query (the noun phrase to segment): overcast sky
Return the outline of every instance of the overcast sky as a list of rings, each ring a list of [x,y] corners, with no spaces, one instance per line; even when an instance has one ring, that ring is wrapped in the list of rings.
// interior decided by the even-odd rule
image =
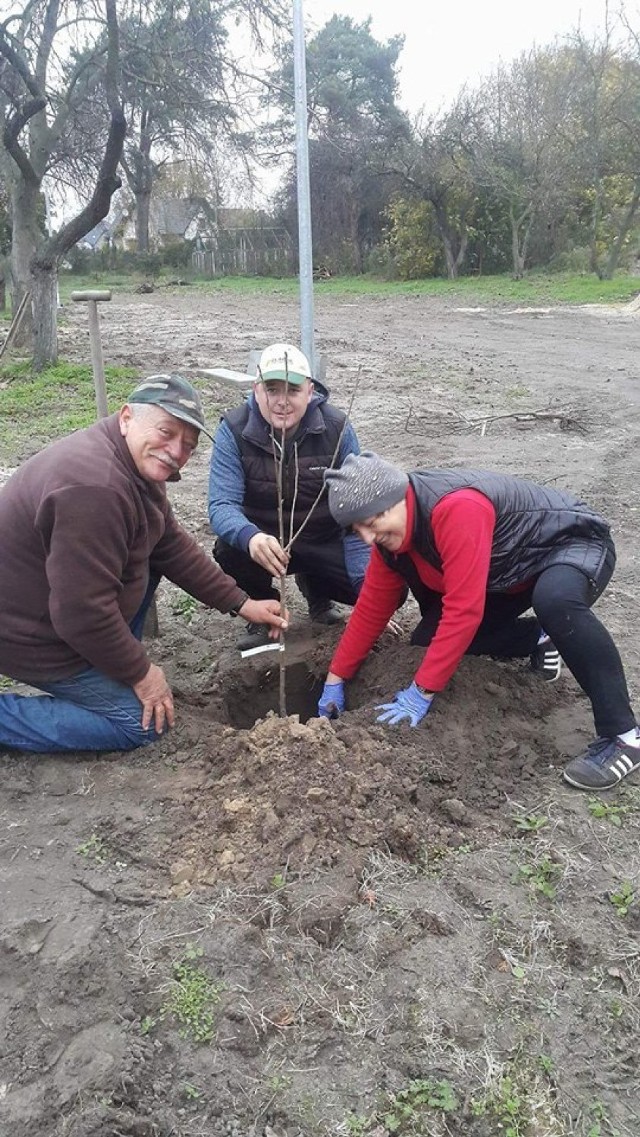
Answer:
[[[444,0],[428,3],[424,0],[302,0],[307,40],[335,14],[349,16],[359,23],[371,15],[373,37],[383,41],[399,33],[405,34],[405,45],[400,56],[400,103],[407,111],[416,112],[424,106],[429,113],[448,107],[465,81],[471,85],[490,72],[501,59],[507,63],[533,45],[544,46],[565,35],[579,24],[588,33],[603,27],[606,0],[514,0]]]

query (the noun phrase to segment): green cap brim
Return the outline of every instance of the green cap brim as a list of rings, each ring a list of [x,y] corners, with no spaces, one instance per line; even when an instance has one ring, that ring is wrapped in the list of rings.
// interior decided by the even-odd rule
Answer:
[[[288,381],[289,385],[296,386],[302,385],[309,377],[293,371],[275,370],[265,373],[259,373],[256,380],[258,382],[280,381],[284,382]]]

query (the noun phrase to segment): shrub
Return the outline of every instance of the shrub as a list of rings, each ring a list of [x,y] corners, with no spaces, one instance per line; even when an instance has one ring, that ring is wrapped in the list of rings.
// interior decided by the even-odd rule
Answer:
[[[399,278],[405,280],[419,279],[436,275],[440,248],[440,243],[434,231],[433,209],[429,202],[407,200],[397,197],[389,207],[388,213],[390,224],[386,240]]]

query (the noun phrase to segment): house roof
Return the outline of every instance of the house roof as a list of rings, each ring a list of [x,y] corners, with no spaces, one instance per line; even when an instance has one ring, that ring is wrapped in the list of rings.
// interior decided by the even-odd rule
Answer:
[[[153,227],[158,235],[184,237],[190,227],[197,218],[208,218],[210,211],[201,198],[159,198],[152,198],[151,211],[153,222]]]
[[[101,241],[107,239],[111,233],[111,227],[107,219],[103,219],[80,240],[79,244],[87,246],[93,250],[97,248]]]

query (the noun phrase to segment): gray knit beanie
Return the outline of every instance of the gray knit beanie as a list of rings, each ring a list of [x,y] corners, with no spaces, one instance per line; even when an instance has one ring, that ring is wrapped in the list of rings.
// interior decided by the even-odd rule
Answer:
[[[365,451],[358,455],[348,455],[340,469],[325,469],[324,480],[328,490],[328,507],[334,519],[343,529],[381,513],[401,501],[405,496],[409,483],[407,473],[371,452]]]

